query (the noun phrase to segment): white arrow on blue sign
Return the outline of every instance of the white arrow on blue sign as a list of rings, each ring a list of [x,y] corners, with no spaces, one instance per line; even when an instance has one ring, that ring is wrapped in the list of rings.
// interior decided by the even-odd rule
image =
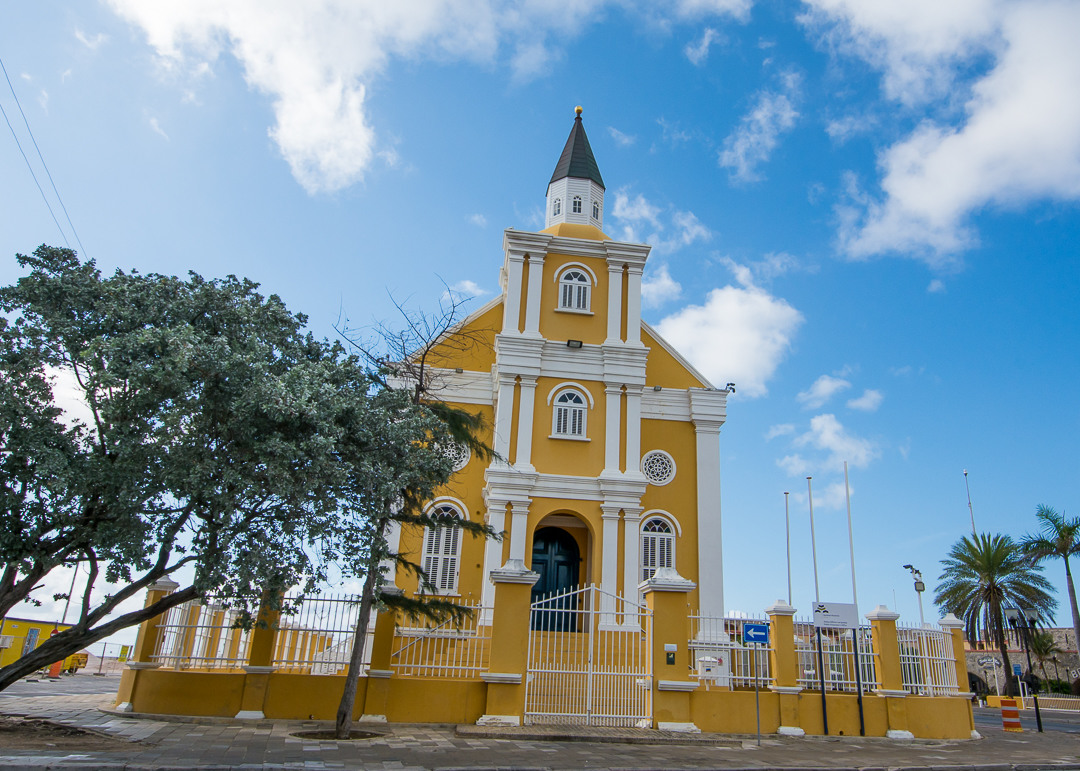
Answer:
[[[769,628],[768,624],[757,624],[745,623],[743,626],[743,640],[744,644],[751,643],[764,644],[768,644],[769,640]]]

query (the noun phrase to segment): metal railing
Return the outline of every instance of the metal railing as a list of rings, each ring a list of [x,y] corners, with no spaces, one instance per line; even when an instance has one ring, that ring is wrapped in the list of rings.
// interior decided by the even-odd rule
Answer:
[[[857,692],[855,641],[858,640],[858,653],[859,677],[864,694],[879,687],[873,652],[872,628],[864,626],[857,629],[821,629],[821,650],[819,655],[817,630],[810,620],[795,621],[796,654],[798,661],[798,684],[807,690],[820,689],[823,681],[819,673],[819,662],[824,662],[824,686],[827,691],[848,692]]]
[[[900,657],[902,683],[904,690],[912,694],[935,696],[959,693],[956,677],[956,663],[953,656],[952,637],[948,631],[927,627],[896,626]]]
[[[158,626],[159,632],[156,648],[150,660],[166,668],[189,669],[236,669],[246,665],[250,643],[250,631],[241,629],[236,624],[240,613],[220,604],[211,597],[204,600],[192,600],[173,607],[167,611]]]
[[[484,619],[491,618],[492,612],[478,604],[463,599],[456,603],[471,613],[459,620],[448,620],[423,626],[397,626],[391,660],[391,669],[396,677],[476,678],[487,669],[490,658],[491,626],[480,623]]]
[[[690,676],[705,684],[750,689],[755,687],[766,688],[775,681],[769,664],[773,645],[744,644],[743,627],[746,623],[766,624],[767,620],[743,618],[721,618],[690,614],[691,636],[688,644]]]
[[[295,613],[280,616],[275,641],[272,664],[277,671],[319,675],[344,675],[347,669],[360,612],[360,595],[342,595],[328,594],[305,597],[286,595],[286,603],[296,608]],[[374,633],[374,613],[368,625],[362,662],[366,665],[370,660],[371,643]]]

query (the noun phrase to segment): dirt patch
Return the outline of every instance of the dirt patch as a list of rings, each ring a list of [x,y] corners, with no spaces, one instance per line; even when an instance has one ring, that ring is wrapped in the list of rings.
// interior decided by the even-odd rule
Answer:
[[[35,718],[26,718],[18,716],[0,715],[0,749],[13,750],[104,751],[114,751],[131,750],[132,743],[124,740],[111,738],[77,728],[66,726]]]
[[[296,732],[291,734],[291,736],[307,740],[334,741],[350,741],[363,740],[380,737],[384,735],[383,733],[358,730],[352,730],[347,739],[338,740],[335,736],[335,731],[332,729],[318,730]]]

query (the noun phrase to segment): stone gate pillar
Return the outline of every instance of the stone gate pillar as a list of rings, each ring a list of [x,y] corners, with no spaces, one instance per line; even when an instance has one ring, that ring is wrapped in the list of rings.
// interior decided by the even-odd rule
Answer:
[[[511,559],[502,567],[490,572],[490,579],[495,585],[495,594],[489,667],[481,676],[487,684],[487,701],[484,715],[477,721],[478,725],[499,725],[516,726],[521,725],[525,707],[525,679],[528,663],[531,588],[539,578],[538,574],[526,568],[523,562]]]
[[[688,645],[690,633],[686,596],[696,585],[678,574],[673,568],[661,568],[649,579],[639,585],[652,616],[652,641],[653,711],[655,727],[661,730],[696,732],[700,730],[691,720],[690,692],[697,689],[698,683],[690,678]]]
[[[799,665],[794,633],[794,616],[797,610],[783,601],[778,601],[765,610],[770,622],[771,658],[771,669],[775,683],[769,688],[778,695],[780,712],[777,733],[782,735],[799,736],[805,735],[805,731],[801,726],[799,699],[802,687],[798,685]]]

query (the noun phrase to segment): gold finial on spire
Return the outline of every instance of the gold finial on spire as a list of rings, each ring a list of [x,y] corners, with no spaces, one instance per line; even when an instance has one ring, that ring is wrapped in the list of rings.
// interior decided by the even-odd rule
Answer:
[[[575,107],[575,112],[578,117],[580,117],[583,111],[583,107],[579,105]]]

